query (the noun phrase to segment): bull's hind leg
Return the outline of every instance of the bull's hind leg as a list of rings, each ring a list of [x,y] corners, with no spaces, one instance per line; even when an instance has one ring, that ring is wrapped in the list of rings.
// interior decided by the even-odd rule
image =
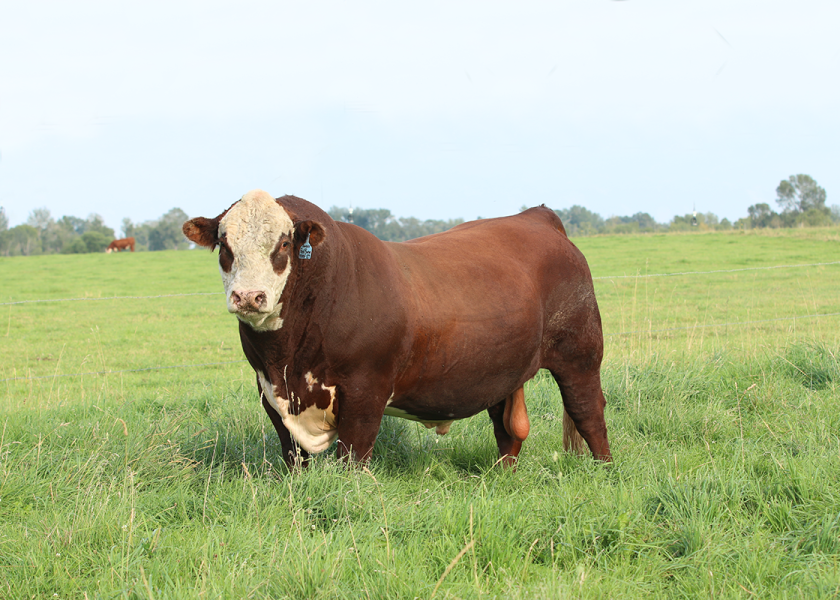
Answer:
[[[600,381],[600,360],[597,368],[582,369],[574,360],[550,370],[560,389],[565,409],[563,423],[565,449],[579,453],[584,451],[581,439],[586,442],[593,456],[597,459],[609,462],[611,457],[604,415],[605,402]]]
[[[584,294],[577,310],[555,314],[550,321],[554,323],[544,353],[541,366],[548,369],[552,374],[560,389],[565,409],[563,423],[565,448],[580,453],[584,451],[580,436],[586,442],[594,458],[609,462],[611,458],[604,413],[606,403],[601,386],[600,372],[603,355],[603,337],[599,312],[593,295]]]
[[[524,397],[524,388],[520,387],[502,402],[488,409],[488,413],[494,425],[494,432],[499,450],[499,454],[503,465],[515,467],[523,441],[527,438],[530,427]]]

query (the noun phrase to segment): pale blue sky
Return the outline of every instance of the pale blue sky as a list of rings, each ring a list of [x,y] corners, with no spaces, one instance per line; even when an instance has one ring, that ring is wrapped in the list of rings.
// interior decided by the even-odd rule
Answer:
[[[54,216],[100,214],[118,231],[122,217],[144,222],[177,205],[191,216],[214,216],[251,188],[298,195],[329,209],[332,205],[390,209],[395,215],[425,218],[486,217],[515,213],[522,204],[545,203],[556,209],[580,204],[605,216],[648,212],[661,222],[696,209],[737,220],[756,202],[774,203],[778,180],[797,173],[809,173],[828,191],[828,204],[840,204],[840,34],[840,4],[835,0],[601,0],[537,2],[257,2],[152,2],[2,2],[0,15],[0,199],[13,225],[24,221],[33,208],[47,206]]]

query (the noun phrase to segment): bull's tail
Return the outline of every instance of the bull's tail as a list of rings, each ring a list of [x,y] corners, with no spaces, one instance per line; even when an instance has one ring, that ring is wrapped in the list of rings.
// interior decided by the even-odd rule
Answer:
[[[589,450],[585,441],[578,431],[573,420],[564,409],[563,416],[563,445],[565,450],[572,453],[583,456],[588,454]]]

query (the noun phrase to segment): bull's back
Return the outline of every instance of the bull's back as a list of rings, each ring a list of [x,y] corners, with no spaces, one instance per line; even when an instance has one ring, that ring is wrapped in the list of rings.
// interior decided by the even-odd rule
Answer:
[[[588,275],[583,258],[566,236],[558,218],[548,209],[532,209],[516,216],[468,223],[447,232],[399,244],[386,244],[399,268],[404,286],[403,300],[408,306],[409,330],[414,336],[410,357],[402,373],[401,382],[412,403],[462,407],[472,414],[499,400],[534,375],[540,364],[543,339],[550,328],[553,315],[564,310],[564,288],[585,286]]]
[[[558,297],[557,288],[565,283],[577,285],[589,281],[589,272],[582,255],[566,236],[560,220],[550,209],[539,206],[514,216],[469,222],[442,233],[415,239],[408,242],[387,244],[412,292],[439,311],[466,318],[504,317],[511,311],[515,312],[535,303],[546,305],[556,303]]]

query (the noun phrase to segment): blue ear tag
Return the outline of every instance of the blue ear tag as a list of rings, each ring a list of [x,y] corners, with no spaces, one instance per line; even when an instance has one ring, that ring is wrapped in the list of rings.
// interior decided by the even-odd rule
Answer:
[[[311,259],[312,251],[312,247],[309,242],[310,234],[307,234],[307,238],[305,242],[301,247],[299,251],[298,258],[306,260]]]

